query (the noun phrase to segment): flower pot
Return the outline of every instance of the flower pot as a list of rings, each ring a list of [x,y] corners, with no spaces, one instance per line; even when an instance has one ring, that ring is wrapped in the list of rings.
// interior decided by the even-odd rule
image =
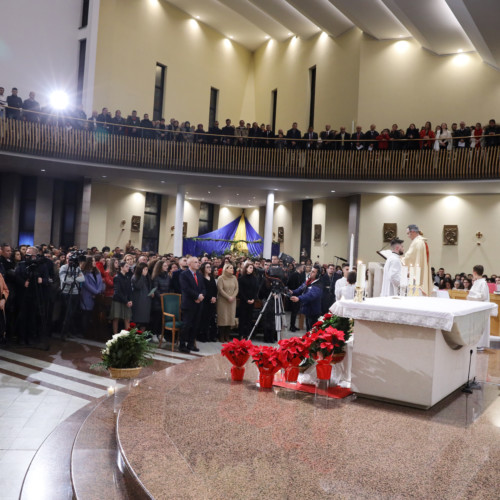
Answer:
[[[334,364],[336,364],[342,362],[344,359],[346,354],[344,351],[343,353],[333,354],[332,357],[331,363]]]
[[[329,363],[318,363],[316,366],[317,379],[322,380],[330,380],[332,369],[332,365]]]
[[[138,377],[143,367],[127,368],[113,368],[109,367],[108,370],[112,379],[129,379]]]
[[[245,371],[245,367],[243,365],[242,367],[236,366],[232,366],[231,369],[231,380],[234,381],[242,381],[244,376]]]
[[[262,389],[271,389],[273,384],[274,378],[274,376],[277,370],[267,368],[259,367],[259,384]]]
[[[289,366],[285,369],[285,373],[284,377],[286,382],[292,383],[296,383],[298,378],[299,372],[299,368],[296,366]]]

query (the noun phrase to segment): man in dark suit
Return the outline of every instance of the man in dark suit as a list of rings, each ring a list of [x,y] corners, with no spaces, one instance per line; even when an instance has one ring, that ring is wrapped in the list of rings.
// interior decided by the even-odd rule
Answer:
[[[187,262],[188,268],[179,275],[179,279],[182,297],[181,298],[181,308],[182,312],[183,328],[180,335],[180,341],[179,352],[188,353],[191,351],[198,352],[199,350],[195,345],[196,334],[199,332],[202,307],[202,303],[206,292],[203,276],[199,272],[200,264],[197,257],[190,257]]]
[[[336,131],[332,130],[330,125],[328,123],[325,127],[325,130],[320,133],[320,137],[322,141],[321,148],[325,150],[332,149],[334,149],[334,143],[332,142],[336,134]]]
[[[378,133],[380,132],[376,131],[376,127],[375,124],[371,124],[369,129],[365,134],[364,139],[370,142],[366,142],[366,147],[369,151],[376,150],[377,148],[377,144],[376,137],[380,134]]]
[[[23,101],[18,95],[18,88],[14,87],[11,95],[7,97],[7,105],[8,107],[6,111],[6,117],[11,119],[15,119],[17,120],[21,118],[21,110],[23,106]]]
[[[314,129],[311,125],[308,130],[304,135],[303,139],[307,140],[303,143],[304,149],[311,150],[313,150],[317,148],[318,135],[315,131],[314,133]]]
[[[365,143],[363,142],[364,138],[364,132],[363,134],[361,125],[356,127],[356,132],[353,133],[352,138],[352,148],[355,150],[359,151],[365,149]]]
[[[335,282],[341,277],[335,271],[335,266],[332,264],[328,264],[327,271],[321,278],[323,286],[322,303],[322,314],[329,312],[329,309],[335,301]]]
[[[298,126],[297,122],[292,123],[292,128],[288,130],[286,135],[287,141],[287,147],[290,149],[298,149],[299,146],[297,141],[301,139],[301,131],[297,128]]]
[[[336,150],[350,150],[351,145],[350,138],[351,140],[351,136],[348,132],[347,134],[345,127],[340,127],[340,131],[335,137],[336,142],[335,147]]]

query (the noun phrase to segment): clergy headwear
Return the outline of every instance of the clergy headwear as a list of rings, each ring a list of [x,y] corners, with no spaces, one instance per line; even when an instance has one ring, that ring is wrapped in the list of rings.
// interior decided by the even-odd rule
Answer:
[[[419,228],[418,226],[414,224],[409,224],[407,228],[409,231],[413,231],[418,233],[419,232]]]

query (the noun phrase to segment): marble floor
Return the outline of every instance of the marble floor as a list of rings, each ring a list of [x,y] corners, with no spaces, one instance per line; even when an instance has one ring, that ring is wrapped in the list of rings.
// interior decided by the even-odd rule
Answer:
[[[50,433],[62,422],[81,408],[104,397],[112,383],[106,373],[91,371],[89,365],[99,360],[99,353],[104,343],[83,339],[74,339],[64,342],[53,340],[49,352],[30,349],[0,349],[0,493],[2,500],[18,499],[24,476],[37,450]],[[175,353],[163,348],[156,353],[153,365],[144,370],[142,377],[186,361],[220,352],[221,343],[199,343],[200,352],[189,354]],[[476,376],[480,382],[500,386],[500,345],[494,345],[492,349],[479,353]],[[500,419],[496,425],[500,428]],[[287,336],[293,335],[287,331]]]

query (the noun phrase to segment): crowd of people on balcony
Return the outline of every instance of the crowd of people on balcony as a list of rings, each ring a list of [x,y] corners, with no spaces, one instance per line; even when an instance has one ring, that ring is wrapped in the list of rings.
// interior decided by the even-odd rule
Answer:
[[[188,121],[180,122],[172,117],[167,124],[166,119],[152,120],[146,112],[141,118],[135,109],[125,118],[119,109],[112,114],[106,106],[99,112],[94,110],[88,118],[81,105],[61,111],[54,111],[49,105],[42,109],[36,100],[35,92],[30,92],[29,98],[23,100],[14,87],[10,96],[4,96],[4,88],[0,87],[0,117],[58,126],[67,129],[89,130],[95,133],[179,142],[233,146],[283,149],[356,151],[393,150],[428,150],[443,151],[455,149],[479,149],[500,144],[500,127],[494,119],[490,119],[486,127],[479,122],[467,127],[466,122],[452,123],[450,129],[446,123],[433,127],[430,121],[419,127],[412,123],[405,129],[396,124],[378,131],[375,124],[371,124],[366,131],[359,124],[352,133],[347,132],[344,125],[335,130],[328,124],[318,133],[311,125],[304,134],[295,121],[289,130],[279,128],[276,132],[270,124],[250,123],[240,119],[237,126],[228,117],[221,129],[219,122],[215,121],[206,130],[202,122],[194,126]]]
[[[104,329],[107,337],[134,322],[141,328],[151,330],[158,338],[162,332],[161,294],[180,293],[184,322],[189,314],[187,303],[198,304],[198,324],[186,326],[195,330],[181,336],[179,348],[183,352],[197,351],[196,342],[227,341],[231,335],[247,338],[255,321],[254,308],[270,295],[274,273],[267,272],[271,266],[281,266],[284,284],[291,290],[285,306],[291,312],[289,328],[292,332],[297,330],[299,314],[304,314],[307,328],[339,298],[353,296],[356,268],[345,263],[340,266],[328,263],[313,262],[308,258],[285,265],[275,255],[269,260],[229,254],[220,256],[188,256],[176,257],[171,254],[162,255],[129,247],[125,249],[104,247],[100,252],[95,246],[79,252],[74,248],[65,249],[43,244],[36,247],[23,245],[16,249],[5,243],[0,246],[0,344],[46,348],[50,336],[71,337],[86,337],[91,329]],[[451,276],[441,267],[436,274],[432,268],[435,290],[471,290],[473,276],[463,272]],[[263,314],[260,331],[265,342],[274,343],[277,337],[274,304],[271,300]],[[500,275],[484,276],[493,288],[500,285]],[[200,292],[195,301],[189,288],[194,286],[196,278],[196,287]],[[105,325],[96,325],[104,319]],[[93,314],[97,308],[101,315]]]

